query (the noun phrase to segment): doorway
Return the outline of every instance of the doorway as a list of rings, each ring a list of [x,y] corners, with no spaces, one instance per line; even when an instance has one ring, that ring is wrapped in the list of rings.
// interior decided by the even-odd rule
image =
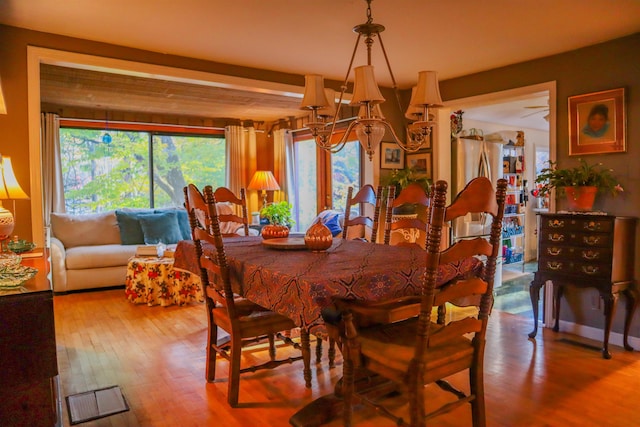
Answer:
[[[495,283],[496,294],[495,309],[519,315],[531,317],[532,313],[528,287],[537,268],[537,213],[549,208],[547,203],[543,208],[541,203],[530,194],[535,185],[536,172],[544,160],[555,160],[556,89],[554,81],[541,84],[451,101],[445,104],[453,111],[462,110],[463,130],[475,129],[486,136],[499,134],[503,136],[505,158],[522,153],[523,167],[522,173],[516,175],[522,197],[517,201],[524,204],[522,211],[518,210],[509,221],[523,227],[503,242],[503,262],[500,266],[500,280]],[[511,148],[518,142],[510,137],[517,131],[524,131],[524,149]],[[542,305],[550,306],[546,294],[542,299]],[[515,179],[505,168],[504,178]],[[509,257],[512,251],[519,255],[516,257]],[[452,161],[452,170],[455,166],[455,157]]]

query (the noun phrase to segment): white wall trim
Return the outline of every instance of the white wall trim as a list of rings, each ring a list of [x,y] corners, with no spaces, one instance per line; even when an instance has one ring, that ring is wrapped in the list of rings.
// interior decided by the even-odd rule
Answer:
[[[571,333],[579,336],[597,341],[602,344],[605,330],[597,328],[560,320],[559,327],[561,332]],[[616,332],[610,332],[609,343],[611,345],[615,345],[623,348],[623,341],[624,335]],[[629,336],[628,339],[630,345],[636,349],[640,348],[640,338]]]

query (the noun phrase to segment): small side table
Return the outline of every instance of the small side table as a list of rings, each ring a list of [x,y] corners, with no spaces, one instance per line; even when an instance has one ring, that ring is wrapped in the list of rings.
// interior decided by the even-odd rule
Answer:
[[[133,257],[128,261],[125,283],[125,294],[128,300],[133,303],[145,303],[149,306],[157,305],[168,306],[173,304],[182,305],[192,302],[204,302],[204,297],[199,277],[183,271],[173,269],[174,259],[166,257]]]

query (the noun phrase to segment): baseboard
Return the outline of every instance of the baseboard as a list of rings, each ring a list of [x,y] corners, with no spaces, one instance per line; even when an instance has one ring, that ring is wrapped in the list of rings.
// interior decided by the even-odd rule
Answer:
[[[604,330],[593,327],[577,324],[570,322],[561,320],[559,323],[560,331],[574,334],[586,338],[602,342],[604,335]],[[609,344],[623,347],[623,334],[611,331],[609,338]],[[629,336],[628,339],[629,344],[636,349],[640,349],[640,338]]]

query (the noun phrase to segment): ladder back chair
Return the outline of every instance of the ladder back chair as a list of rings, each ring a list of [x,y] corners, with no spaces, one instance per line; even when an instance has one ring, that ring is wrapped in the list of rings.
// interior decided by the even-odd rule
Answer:
[[[205,289],[209,331],[207,341],[206,379],[212,383],[215,379],[217,356],[224,357],[229,363],[228,386],[227,401],[233,408],[239,404],[240,373],[273,368],[285,363],[290,363],[304,358],[300,356],[277,360],[274,337],[277,336],[287,343],[301,350],[301,346],[278,332],[292,329],[296,327],[291,319],[268,310],[234,294],[232,289],[229,271],[214,193],[211,186],[205,186],[203,195],[192,183],[185,187],[185,202],[189,215],[203,285]],[[266,339],[269,343],[269,361],[259,365],[241,368],[241,354],[243,346],[260,342]],[[230,341],[219,345],[217,338],[218,326],[230,335]],[[205,252],[205,243],[211,245]],[[305,366],[309,366],[309,360],[305,360]]]
[[[429,419],[451,411],[466,403],[471,403],[472,423],[473,427],[483,427],[486,423],[483,378],[483,369],[486,329],[493,302],[493,282],[500,249],[501,228],[507,183],[504,179],[499,180],[495,191],[488,178],[481,177],[473,180],[461,191],[451,205],[446,206],[447,183],[443,180],[436,183],[431,209],[426,248],[426,268],[418,315],[404,320],[361,327],[354,320],[353,302],[343,310],[342,328],[344,425],[351,426],[352,404],[356,400],[375,408],[379,413],[392,419],[399,425],[405,425],[403,420],[372,400],[354,391],[354,371],[363,369],[380,375],[397,384],[405,384],[408,390],[410,426],[426,426]],[[490,239],[479,238],[460,241],[442,250],[441,243],[446,222],[470,212],[490,214],[492,218]],[[484,265],[465,276],[436,288],[438,266],[468,257],[481,257]],[[452,393],[456,397],[439,408],[427,408],[429,401],[425,401],[425,386],[435,382],[441,389]],[[467,307],[445,325],[432,322],[433,309],[446,303]],[[444,379],[465,369],[469,376],[468,392],[459,391]],[[402,306],[389,308],[389,313],[402,311]]]
[[[391,244],[391,236],[392,232],[401,232],[405,240],[415,240],[415,243],[423,247],[426,245],[426,233],[430,202],[430,197],[423,187],[416,183],[411,183],[392,198],[387,200],[387,205],[384,232],[384,244]],[[404,205],[414,205],[416,208],[416,214],[410,217],[406,216],[394,218],[393,210]],[[396,244],[410,244],[403,241]],[[422,236],[425,240],[416,241]]]
[[[363,231],[363,235],[355,238],[366,237],[366,228],[371,228],[371,234],[369,242],[376,243],[379,223],[383,188],[379,185],[375,191],[373,185],[367,184],[360,188],[356,194],[353,194],[354,189],[351,185],[348,189],[343,228],[342,238],[349,239],[348,231],[350,227],[362,226]],[[365,214],[364,210],[365,204],[373,206],[373,219]],[[359,204],[360,211],[360,215],[352,217],[351,212],[352,207]]]
[[[243,188],[240,189],[240,197],[236,196],[231,190],[225,187],[219,187],[214,191],[214,195],[218,208],[218,218],[220,223],[223,236],[238,236],[237,230],[243,229],[245,237],[249,235],[248,216],[245,189]],[[220,203],[226,203],[231,204],[230,209],[222,209]],[[231,227],[225,227],[225,223],[234,224],[239,224],[241,228]],[[237,214],[239,209],[240,215]]]

